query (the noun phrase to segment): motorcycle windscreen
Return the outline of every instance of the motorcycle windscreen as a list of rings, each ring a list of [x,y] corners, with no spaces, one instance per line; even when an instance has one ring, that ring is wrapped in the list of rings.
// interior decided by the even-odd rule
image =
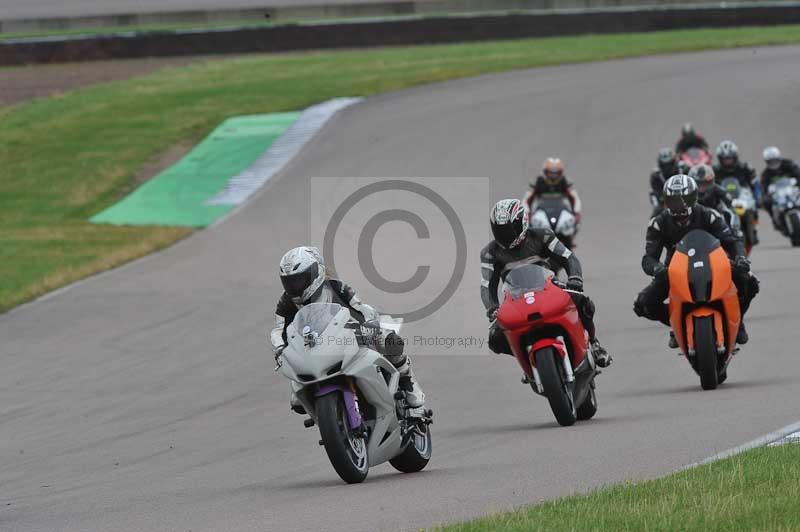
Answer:
[[[687,275],[690,289],[694,302],[699,303],[708,302],[711,296],[713,276],[712,267],[710,258],[713,251],[721,246],[718,239],[709,233],[701,230],[692,230],[678,244],[675,249],[688,257],[688,270]]]
[[[313,303],[303,306],[297,313],[293,322],[295,327],[300,334],[314,333],[320,336],[343,308],[341,305],[333,303]]]
[[[510,294],[515,299],[520,297],[529,292],[535,292],[542,291],[546,285],[547,281],[553,277],[554,273],[550,270],[541,266],[533,264],[527,264],[516,267],[506,275],[503,286],[503,292]]]
[[[729,177],[722,180],[721,185],[724,190],[730,194],[731,198],[735,199],[739,197],[741,190],[741,185],[736,178]]]
[[[798,200],[800,200],[796,180],[793,178],[782,177],[770,186],[771,195],[773,196],[773,203],[781,209],[789,209],[798,206]]]
[[[544,211],[548,217],[549,220],[554,224],[558,219],[561,213],[565,209],[569,208],[562,195],[558,195],[546,195],[539,198],[536,203],[536,208]]]

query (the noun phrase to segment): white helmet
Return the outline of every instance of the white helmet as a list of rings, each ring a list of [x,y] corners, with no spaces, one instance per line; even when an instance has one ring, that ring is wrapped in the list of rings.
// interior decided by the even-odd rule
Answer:
[[[313,296],[322,285],[326,276],[325,266],[320,252],[316,247],[302,246],[288,251],[282,258],[280,264],[280,276],[284,289],[295,304],[302,304]]]
[[[669,178],[666,182],[663,188],[665,206],[667,211],[679,225],[684,225],[688,222],[690,217],[697,202],[698,192],[697,184],[693,178],[687,175],[681,174],[676,174]]]
[[[781,153],[778,147],[773,146],[769,146],[763,150],[763,158],[769,168],[775,170],[780,166],[781,160]]]

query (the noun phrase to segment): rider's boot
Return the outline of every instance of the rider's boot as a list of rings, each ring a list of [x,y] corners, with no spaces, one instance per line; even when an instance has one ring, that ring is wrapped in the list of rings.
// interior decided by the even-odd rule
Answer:
[[[604,368],[609,367],[613,360],[610,354],[600,345],[599,341],[595,336],[590,342],[593,356],[598,367]]]
[[[292,392],[290,398],[290,406],[292,411],[299,414],[306,414],[306,411],[304,407],[297,397],[296,393]]]
[[[669,336],[669,347],[673,349],[675,349],[679,347],[674,331],[670,331]]]
[[[743,320],[740,324],[737,336],[736,342],[741,345],[745,344],[749,341],[749,337],[745,328]]]
[[[423,406],[425,401],[425,395],[415,377],[411,365],[410,361],[407,357],[405,362],[397,368],[400,374],[400,378],[399,387],[406,392],[406,401],[411,408],[418,408]]]

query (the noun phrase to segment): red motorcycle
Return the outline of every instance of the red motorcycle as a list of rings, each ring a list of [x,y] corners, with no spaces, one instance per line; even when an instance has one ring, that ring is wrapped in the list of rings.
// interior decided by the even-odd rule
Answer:
[[[547,397],[554,415],[559,424],[566,426],[574,424],[576,420],[587,420],[595,415],[597,408],[594,378],[598,373],[588,340],[588,335],[581,323],[577,310],[568,290],[554,278],[553,272],[541,266],[533,264],[523,264],[506,273],[500,296],[501,303],[496,318],[507,339],[512,351],[524,373],[523,383],[530,384],[534,392]]]
[[[680,153],[679,162],[686,166],[687,171],[694,166],[702,164],[711,166],[713,162],[712,154],[706,149],[696,147],[688,149],[687,151]]]

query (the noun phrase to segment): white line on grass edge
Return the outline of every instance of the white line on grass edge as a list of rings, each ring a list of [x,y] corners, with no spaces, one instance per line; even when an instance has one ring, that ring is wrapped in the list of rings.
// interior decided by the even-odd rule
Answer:
[[[800,430],[800,422],[796,422],[746,443],[721,452],[703,460],[689,465],[682,469],[685,470],[700,466],[705,465],[736,455],[755,448],[775,443],[789,436],[792,436]]]
[[[234,208],[215,222],[203,229],[214,228],[223,223],[247,204],[249,199],[259,196],[257,192],[282,171],[311,139],[340,111],[362,101],[364,98],[336,98],[307,108],[293,125],[278,139],[247,169],[227,183],[218,196],[229,190],[231,182],[246,175],[250,180],[246,195],[239,197]],[[0,314],[0,321],[34,304],[46,301],[82,284],[107,275],[117,273],[151,259],[189,241],[201,229],[185,238],[162,249],[125,263],[111,269],[102,271],[48,292],[34,299],[16,306],[5,312]],[[241,181],[235,184],[240,188]],[[259,173],[255,176],[251,170]]]

